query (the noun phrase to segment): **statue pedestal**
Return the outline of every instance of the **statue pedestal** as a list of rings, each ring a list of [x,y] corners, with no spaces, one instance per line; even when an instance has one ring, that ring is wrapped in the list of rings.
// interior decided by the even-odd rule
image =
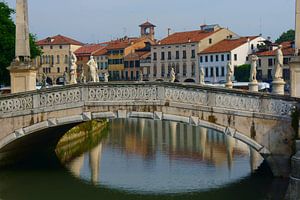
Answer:
[[[233,88],[233,83],[231,82],[227,82],[225,85],[226,88],[231,89]]]
[[[290,84],[291,82],[290,89],[290,93],[292,97],[300,97],[300,56],[296,56],[292,58],[290,64],[289,62],[290,70],[290,74],[291,72],[290,78],[291,76]]]
[[[284,95],[284,89],[285,83],[283,79],[279,78],[280,79],[275,79],[272,83],[272,93],[275,94],[280,95]]]
[[[11,93],[16,93],[30,91],[36,90],[37,69],[31,65],[31,62],[24,62],[12,61],[11,66],[7,68],[10,72],[11,82]]]
[[[252,92],[258,92],[258,83],[256,80],[249,83],[249,91]]]

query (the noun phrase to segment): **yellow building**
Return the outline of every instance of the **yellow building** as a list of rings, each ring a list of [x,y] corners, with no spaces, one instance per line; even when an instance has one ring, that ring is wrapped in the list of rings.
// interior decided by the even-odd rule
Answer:
[[[45,39],[38,41],[37,44],[42,50],[43,52],[42,56],[38,57],[36,60],[37,65],[39,68],[37,78],[40,83],[42,80],[42,75],[44,72],[47,76],[47,84],[61,84],[63,81],[63,75],[65,71],[68,71],[70,59],[70,52],[74,52],[84,45],[80,42],[75,40],[61,35],[56,35],[58,36],[49,37]]]

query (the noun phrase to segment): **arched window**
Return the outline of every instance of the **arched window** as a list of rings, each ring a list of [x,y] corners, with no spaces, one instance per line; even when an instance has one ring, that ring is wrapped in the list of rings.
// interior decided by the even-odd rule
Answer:
[[[165,65],[163,63],[161,66],[161,76],[164,77],[165,75]]]
[[[168,65],[168,76],[170,76],[172,68],[170,62]]]
[[[65,55],[65,59],[64,63],[67,64],[68,64],[68,55]]]
[[[192,73],[193,78],[196,74],[196,67],[194,61],[192,64],[192,70],[191,68],[192,72]]]
[[[156,64],[154,64],[153,69],[153,76],[156,77],[157,75],[157,68]]]
[[[61,56],[57,55],[57,64],[60,64],[60,57]]]
[[[183,76],[186,76],[187,74],[187,66],[185,62],[183,65]]]
[[[176,73],[179,74],[180,72],[180,66],[178,62],[176,65]]]

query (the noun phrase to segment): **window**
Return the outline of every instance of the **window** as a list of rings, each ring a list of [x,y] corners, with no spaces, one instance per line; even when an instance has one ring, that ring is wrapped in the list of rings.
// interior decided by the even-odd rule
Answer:
[[[130,80],[133,80],[134,78],[134,72],[132,70],[131,73]]]
[[[129,77],[128,76],[128,71],[126,71],[125,74],[125,78],[127,81]]]
[[[51,44],[50,49],[53,49],[53,46]]]
[[[129,67],[129,65],[128,61],[125,61],[124,63],[124,67],[127,68]]]
[[[223,65],[221,68],[221,76],[224,77],[225,75],[225,67]]]
[[[172,58],[171,53],[169,50],[168,55],[168,60],[171,60],[171,56]]]
[[[210,62],[213,62],[214,61],[213,56],[212,54],[210,57]]]
[[[217,55],[215,57],[217,63],[219,60],[219,55]]]
[[[272,80],[272,69],[268,69],[268,80]]]
[[[270,58],[268,60],[268,65],[269,67],[273,66],[273,60],[274,59]]]
[[[227,54],[227,61],[230,61],[231,59],[230,54]]]
[[[206,66],[205,71],[205,77],[206,77],[210,76],[208,74],[208,68]]]
[[[57,67],[57,73],[60,73],[60,69],[61,68]]]
[[[208,62],[208,56],[205,56],[205,62]]]
[[[135,62],[135,67],[140,67],[140,61],[138,60],[136,61]]]
[[[153,76],[156,77],[157,75],[157,66],[155,64],[153,67]]]
[[[200,63],[204,62],[203,61],[203,57],[201,55],[200,57]]]
[[[163,52],[161,52],[161,60],[165,60],[165,53]]]
[[[156,61],[157,59],[157,53],[155,51],[153,54],[153,60]]]
[[[131,69],[132,68],[134,67],[134,61],[130,61],[129,65]]]
[[[212,66],[210,69],[210,77],[214,77],[214,68]]]
[[[179,56],[179,51],[176,51],[176,59],[179,59],[180,55]]]
[[[68,64],[68,57],[69,56],[65,55],[65,62],[63,63]]]
[[[219,67],[216,67],[216,77],[219,77]]]
[[[59,48],[62,49],[62,45],[60,45]]]
[[[234,60],[237,61],[238,57],[237,58],[237,54],[234,54]]]
[[[172,69],[171,64],[168,64],[168,77],[170,77],[171,71]]]
[[[287,65],[289,63],[290,59],[288,58],[284,58],[283,63],[283,64]],[[286,80],[286,79],[285,78],[285,80]]]
[[[212,39],[210,38],[209,40],[209,44],[212,44]]]
[[[186,50],[184,50],[183,53],[183,59],[186,59]]]
[[[192,76],[194,77],[196,74],[196,69],[194,61],[192,64]]]
[[[183,76],[186,76],[187,74],[187,66],[185,62],[183,65]]]
[[[164,77],[165,75],[165,66],[166,65],[162,64],[161,69],[161,76]]]
[[[262,63],[261,64],[261,59],[259,59],[258,62],[258,66],[261,67]]]
[[[221,57],[221,61],[222,61],[226,60],[224,59],[224,55],[222,53]]]
[[[44,49],[44,47],[42,46],[39,48]]]
[[[51,59],[51,64],[54,64],[54,56],[52,54]]]
[[[176,67],[176,73],[179,74],[180,72],[179,62],[178,64],[177,62]]]
[[[57,55],[57,64],[60,64],[60,57],[61,56]]]
[[[252,43],[251,45],[251,50],[255,49],[254,48],[254,45]]]
[[[196,57],[195,54],[195,50],[192,50],[191,53],[191,55],[192,53],[191,58],[195,58]]]

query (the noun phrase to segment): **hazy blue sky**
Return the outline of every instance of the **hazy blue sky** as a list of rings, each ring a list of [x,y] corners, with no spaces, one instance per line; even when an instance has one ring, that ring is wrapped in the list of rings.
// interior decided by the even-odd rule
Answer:
[[[38,36],[39,39],[58,34],[62,34],[87,43],[110,40],[116,38],[121,37],[125,34],[129,36],[135,36],[139,35],[139,25],[148,19],[157,26],[156,33],[156,37],[160,39],[166,36],[168,26],[174,32],[198,29],[200,25],[204,23],[210,24],[217,23],[224,27],[228,27],[233,31],[241,35],[256,35],[261,33],[265,36],[271,36],[274,40],[284,31],[294,27],[294,20],[295,0],[192,0],[107,0],[28,0],[29,4],[29,9],[30,31]],[[11,7],[15,8],[15,0],[5,0]]]

